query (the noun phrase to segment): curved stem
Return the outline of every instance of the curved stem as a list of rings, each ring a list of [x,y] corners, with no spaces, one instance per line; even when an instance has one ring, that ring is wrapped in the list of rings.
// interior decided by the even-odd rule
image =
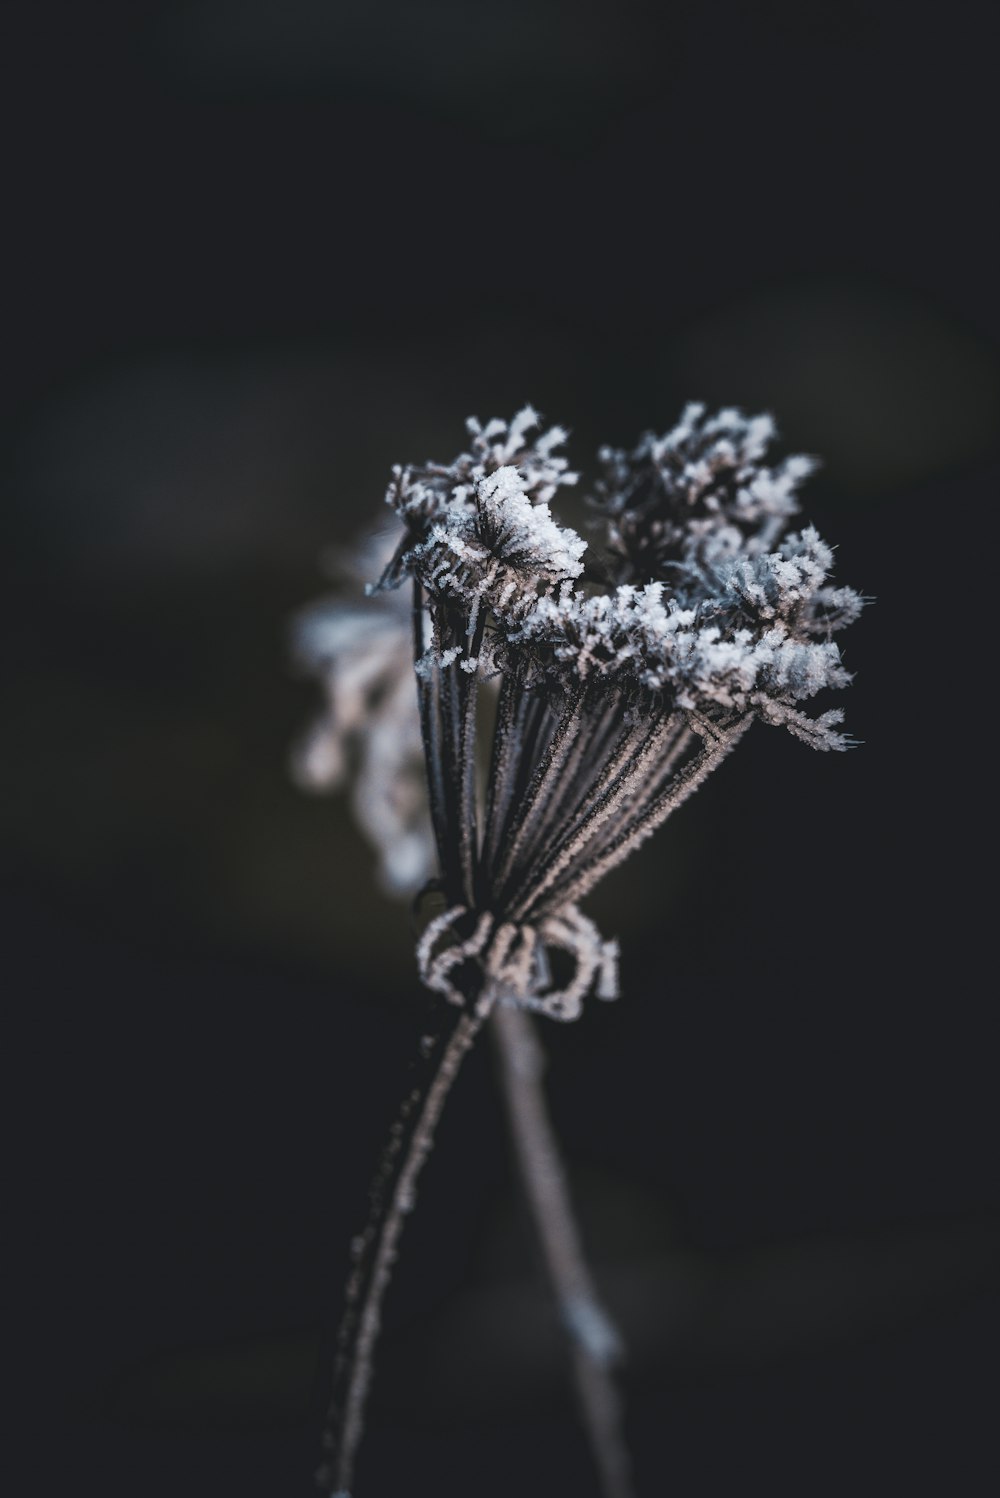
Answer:
[[[604,1498],[632,1498],[630,1465],[622,1431],[621,1400],[611,1372],[623,1355],[619,1334],[601,1303],[583,1253],[561,1157],[547,1109],[542,1081],[545,1058],[531,1019],[522,1009],[500,1004],[493,1011],[492,1030],[500,1062],[500,1074],[519,1171],[543,1253],[548,1276],[572,1350],[573,1372],[579,1406],[599,1475]]]
[[[442,1017],[441,1031],[424,1040],[421,1075],[407,1096],[382,1157],[372,1188],[369,1220],[363,1233],[352,1246],[354,1266],[347,1285],[346,1303],[339,1333],[331,1402],[323,1438],[327,1458],[315,1476],[319,1488],[346,1497],[363,1431],[365,1407],[373,1376],[373,1351],[380,1327],[382,1303],[387,1290],[407,1214],[414,1208],[417,1178],[432,1146],[434,1132],[447,1096],[464,1057],[489,1013],[490,1001],[486,995],[470,1009],[449,1008]]]

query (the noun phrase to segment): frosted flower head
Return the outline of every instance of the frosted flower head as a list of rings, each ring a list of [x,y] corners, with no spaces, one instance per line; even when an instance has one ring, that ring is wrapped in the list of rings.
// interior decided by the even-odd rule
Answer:
[[[511,452],[523,436],[525,413],[510,423],[476,424],[478,461],[466,453],[449,464],[427,465],[390,488],[388,498],[408,527],[408,544],[393,561],[392,583],[410,574],[429,601],[439,661],[461,655],[463,632],[481,634],[474,658],[536,687],[559,691],[602,681],[633,699],[645,697],[710,717],[738,711],[800,731],[797,703],[849,680],[830,636],[860,612],[860,596],[831,584],[832,552],[812,527],[780,538],[797,505],[796,488],[815,465],[809,458],[793,457],[769,467],[763,459],[775,433],[772,418],[725,410],[709,418],[701,405],[688,405],[678,425],[661,438],[645,437],[632,453],[603,450],[604,475],[594,499],[605,565],[585,569],[587,545],[579,535],[555,521],[540,486],[537,447]],[[841,748],[847,744],[828,714],[808,736],[814,747]],[[546,464],[565,434],[557,428],[544,439]],[[602,572],[611,579],[603,589],[591,580]],[[485,433],[498,439],[484,455]]]
[[[400,542],[374,590],[382,596],[411,579],[421,737],[445,909],[427,928],[417,951],[427,985],[458,1003],[485,988],[562,1018],[572,1018],[586,992],[613,995],[615,946],[602,940],[576,903],[696,789],[755,720],[785,728],[815,749],[847,748],[836,708],[811,716],[801,705],[850,681],[833,634],[858,616],[863,599],[831,581],[833,553],[812,526],[789,532],[800,484],[815,465],[808,457],[765,461],[775,433],[772,418],[690,405],[664,437],[645,436],[631,452],[604,449],[592,506],[596,516],[592,546],[552,513],[560,489],[578,479],[560,452],[567,434],[558,426],[545,432],[529,406],[509,422],[469,423],[470,449],[449,462],[395,468],[386,498],[404,526]],[[476,784],[480,689],[485,680],[499,681],[484,794]],[[341,649],[341,682],[352,680]],[[569,958],[570,977],[551,977]]]
[[[607,545],[615,560],[618,580],[670,577],[679,588],[706,562],[732,552],[756,553],[767,548],[799,509],[796,490],[816,465],[812,458],[794,455],[771,467],[763,460],[776,432],[770,415],[747,417],[732,407],[707,417],[704,405],[690,403],[677,424],[661,438],[647,433],[631,452],[604,447],[599,454],[603,470],[593,501],[605,524]]]

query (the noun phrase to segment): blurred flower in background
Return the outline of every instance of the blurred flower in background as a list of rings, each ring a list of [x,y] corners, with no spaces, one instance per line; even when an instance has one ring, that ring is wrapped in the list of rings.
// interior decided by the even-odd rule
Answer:
[[[371,535],[339,563],[346,586],[341,594],[315,604],[298,616],[294,629],[294,656],[299,669],[321,679],[326,704],[324,713],[297,748],[293,758],[294,775],[302,787],[323,792],[349,788],[354,815],[379,854],[379,877],[386,892],[393,895],[414,894],[433,874],[434,842],[427,806],[426,781],[412,652],[412,607],[405,593],[385,591],[374,599],[364,596],[364,586],[382,573],[398,545],[399,532]]]

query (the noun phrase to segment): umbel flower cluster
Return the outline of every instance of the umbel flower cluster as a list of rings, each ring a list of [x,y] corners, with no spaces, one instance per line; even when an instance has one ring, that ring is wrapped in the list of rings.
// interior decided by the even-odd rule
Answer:
[[[563,454],[564,429],[544,430],[529,406],[509,421],[468,422],[469,447],[453,461],[394,468],[386,499],[404,526],[394,554],[370,593],[384,593],[410,579],[419,717],[444,909],[424,930],[417,956],[425,984],[459,1005],[491,995],[564,1019],[575,1018],[588,991],[608,999],[617,993],[615,943],[605,942],[577,903],[698,787],[756,719],[785,728],[818,750],[847,748],[838,709],[810,716],[800,704],[850,681],[832,635],[861,612],[860,595],[830,583],[832,552],[812,527],[789,530],[812,459],[796,456],[771,464],[772,418],[690,404],[666,436],[646,435],[632,451],[602,449],[600,478],[587,498],[593,517],[590,542],[554,517],[551,504],[579,479]],[[489,681],[497,684],[485,792],[477,783],[477,749]]]

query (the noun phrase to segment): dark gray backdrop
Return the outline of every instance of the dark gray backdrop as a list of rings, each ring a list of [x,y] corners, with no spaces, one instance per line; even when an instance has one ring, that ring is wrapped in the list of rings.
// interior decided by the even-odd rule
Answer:
[[[356,3],[65,5],[8,5],[4,489],[9,494],[3,899],[12,1184],[18,1188],[17,1381],[30,1395],[28,1493],[307,1495],[349,1241],[421,1020],[407,916],[375,893],[371,857],[341,803],[310,800],[289,785],[286,752],[315,703],[286,667],[288,614],[325,588],[317,558],[377,511],[390,462],[456,451],[465,414],[511,414],[525,399],[572,428],[575,459],[671,423],[686,398],[774,410],[789,448],[823,455],[805,509],[837,546],[840,577],[879,600],[844,642],[856,683],[842,701],[862,749],[824,757],[765,727],[588,908],[624,944],[624,1000],[550,1030],[553,1097],[596,1263],[632,1348],[628,1387],[640,1494],[995,1492],[988,1434],[995,1400],[997,1181],[989,916],[977,861],[989,867],[992,551],[1000,411],[992,62],[984,11],[877,4]],[[592,1489],[509,1166],[485,1049],[451,1102],[393,1294],[358,1493],[588,1495]]]

